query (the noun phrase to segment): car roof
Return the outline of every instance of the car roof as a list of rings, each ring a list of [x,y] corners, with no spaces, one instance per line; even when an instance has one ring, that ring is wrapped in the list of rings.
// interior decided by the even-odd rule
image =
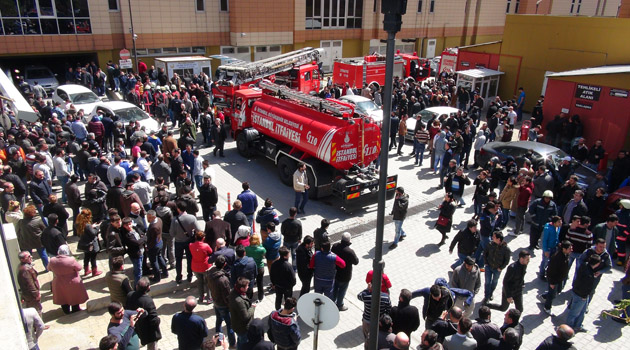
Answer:
[[[443,106],[439,106],[435,107],[430,107],[425,109],[426,111],[438,114],[440,115],[445,114],[450,114],[459,112],[459,109],[451,107]]]
[[[93,91],[81,85],[75,84],[64,84],[66,85],[62,85],[58,86],[58,89],[62,89],[63,90],[67,93],[71,94],[88,92],[92,92]]]
[[[123,101],[110,101],[106,102],[103,102],[101,105],[106,107],[112,110],[119,110],[134,107],[138,108],[137,107],[137,106],[131,103]]]
[[[556,151],[561,150],[560,149],[550,145],[543,143],[539,142],[527,141],[514,141],[510,142],[493,142],[488,144],[493,148],[497,148],[503,146],[509,147],[513,147],[525,149],[531,149],[538,153],[543,154],[552,153]]]
[[[371,101],[372,100],[365,97],[356,95],[345,95],[338,98],[341,100],[346,100],[355,103],[367,101]]]

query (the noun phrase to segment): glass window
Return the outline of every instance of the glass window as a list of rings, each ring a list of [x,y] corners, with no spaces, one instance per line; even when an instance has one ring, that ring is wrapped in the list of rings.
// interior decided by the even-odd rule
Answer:
[[[55,6],[57,14],[57,17],[73,17],[71,5],[70,0],[55,0]]]
[[[39,15],[41,16],[48,17],[52,17],[56,14],[54,14],[54,10],[52,2],[52,0],[38,0],[39,6]]]
[[[73,12],[75,17],[89,17],[89,12],[87,0],[72,0],[72,4]]]
[[[57,20],[55,19],[41,19],[41,24],[42,34],[58,34]]]
[[[430,7],[429,11],[430,13],[434,13],[435,7],[435,0],[430,0]]]
[[[237,53],[248,53],[250,52],[250,48],[246,46],[241,46],[243,47],[238,47],[237,49]]]
[[[57,22],[58,22],[59,32],[61,34],[74,34],[76,33],[73,19],[58,19]]]
[[[511,13],[510,12],[511,2],[513,0],[507,0],[506,13],[507,14]]]
[[[177,48],[173,47],[164,47],[166,48],[162,48],[162,52],[165,54],[177,54]]]
[[[220,0],[220,11],[224,12],[228,12],[229,10],[229,1],[227,0]]]
[[[193,45],[192,50],[193,53],[204,54],[206,53],[206,48],[202,46],[194,46]]]
[[[270,52],[279,52],[281,51],[281,47],[279,46],[270,46],[269,49]]]
[[[109,10],[114,11],[118,11],[120,9],[119,6],[119,1],[117,0],[108,0],[108,4]]]
[[[0,35],[4,35],[3,24],[2,26],[2,22],[0,19]]]
[[[37,34],[41,34],[40,25],[39,26],[39,21],[36,17],[35,19],[23,19],[22,21],[22,25],[24,28],[24,34],[32,35]]]
[[[144,49],[136,49],[136,54],[139,56],[146,56],[148,53],[146,48]]]
[[[417,12],[419,13],[423,12],[422,11],[423,0],[419,0],[418,3]]]
[[[76,30],[77,34],[90,34],[91,32],[91,26],[90,19],[88,18],[77,18],[75,22],[76,22]]]
[[[178,53],[191,53],[192,51],[191,47],[181,47],[177,49]]]
[[[23,0],[19,2],[20,6],[20,13],[21,17],[37,17],[37,9],[36,7],[35,0]]]
[[[515,8],[514,13],[517,14],[519,10],[520,4],[520,0],[516,0]]]
[[[196,0],[196,11],[202,12],[205,11],[205,0]]]
[[[149,48],[148,50],[148,54],[151,55],[160,54],[162,53],[162,49],[160,48]]]
[[[3,21],[4,32],[8,35],[22,35],[23,33],[21,21],[18,19],[8,19],[4,18]]]
[[[0,9],[3,17],[18,17],[19,15],[16,0],[0,0]]]

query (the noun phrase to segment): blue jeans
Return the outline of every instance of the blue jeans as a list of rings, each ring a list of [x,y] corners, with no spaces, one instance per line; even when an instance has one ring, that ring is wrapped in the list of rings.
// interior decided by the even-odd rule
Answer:
[[[39,255],[46,270],[49,262],[49,258],[47,254],[46,249],[44,247],[36,248]]]
[[[457,163],[457,167],[458,166],[460,165],[461,157],[461,156],[458,152],[457,154],[453,154],[453,159],[455,159]]]
[[[323,294],[329,298],[334,300],[333,293],[333,288],[334,280],[326,280],[315,277],[314,280],[314,292],[317,293]]]
[[[133,265],[134,286],[134,289],[142,275],[142,270],[143,256],[141,255],[140,257],[136,258],[129,257]]]
[[[303,211],[305,206],[308,201],[308,190],[303,191],[305,192],[295,192],[295,198],[294,207],[298,208],[298,209]],[[300,204],[301,201],[301,206]]]
[[[630,284],[628,285],[626,285],[622,283],[621,285],[622,291],[622,295],[621,299],[630,299]]]
[[[572,292],[572,297],[570,301],[569,311],[566,323],[575,330],[581,328],[588,303],[589,297],[583,298]]]
[[[502,212],[502,222],[501,227],[504,228],[506,227],[509,221],[510,216],[509,215],[510,209],[506,208],[501,208]]]
[[[195,175],[194,178],[194,182],[198,190],[202,185],[203,183],[203,176],[201,175]]]
[[[161,252],[163,248],[164,243],[165,242],[161,241],[153,248],[148,249],[148,255],[153,274],[153,279],[159,282],[161,279],[161,272],[167,273],[167,268],[166,263],[163,257]]]
[[[402,228],[402,227],[404,220],[393,220],[395,225],[395,235],[394,244],[398,244],[399,241],[401,237],[405,237],[407,235],[406,234]]]
[[[484,258],[483,253],[485,249],[489,244],[491,239],[490,240],[490,236],[481,236],[480,234],[480,242],[476,252],[475,251],[474,258],[478,266],[484,266],[484,262],[485,262]]]
[[[297,242],[284,242],[284,244],[283,245],[289,249],[290,249],[291,253],[292,260],[292,264],[294,271],[297,271],[296,258],[296,251],[299,245],[299,243]]]
[[[247,331],[243,333],[236,333],[238,341],[237,342],[237,350],[244,350],[246,349],[246,345],[248,341]]]
[[[478,216],[480,216],[483,210],[483,203],[479,200],[475,199],[473,202],[474,208],[474,214]]]
[[[250,215],[246,215],[246,217],[248,221],[249,225],[252,230],[253,233],[254,218],[254,214],[248,214]]]
[[[464,262],[467,255],[459,253],[457,253],[458,257],[458,260],[450,266],[452,270],[453,269],[454,269],[461,265]]]
[[[439,154],[436,152],[435,156],[435,160],[433,166],[435,172],[437,172],[439,169],[441,172],[441,168],[443,164],[442,159],[444,154]]]
[[[551,309],[552,305],[553,299],[557,296],[558,292],[559,285],[555,285],[554,288],[551,288],[551,285],[548,284],[548,291],[545,297],[545,303],[544,305],[545,309]]]
[[[113,79],[115,84],[115,88],[116,90],[120,90],[120,78],[118,77],[114,77]]]
[[[485,265],[485,278],[484,291],[484,295],[487,300],[491,297],[497,286],[498,282],[501,272],[497,269],[492,269],[489,265]]]
[[[231,326],[231,319],[228,307],[223,307],[214,305],[214,309],[216,318],[215,326],[217,334],[222,332],[222,324],[224,320],[226,324],[229,346],[234,346],[236,342],[235,333]]]
[[[422,165],[423,157],[426,146],[426,144],[418,142],[419,141],[414,140],[415,163]]]
[[[349,281],[345,281],[343,282],[335,280],[333,290],[333,300],[339,308],[343,306],[344,304],[344,298],[346,294],[347,290],[349,286]]]
[[[458,202],[458,206],[459,205],[463,206],[466,205],[465,200],[464,202],[463,196],[456,194],[454,194],[454,200]]]
[[[192,270],[191,268],[192,258],[189,247],[189,242],[178,242],[176,241],[174,245],[175,247],[176,272],[176,279],[181,280],[182,276],[182,262],[184,253],[186,254],[187,264],[187,276],[190,277],[192,276]]]
[[[62,192],[62,202],[64,202],[64,204],[67,200],[66,194],[65,187],[69,180],[69,177],[67,176],[57,176],[57,178],[59,181],[61,186]]]
[[[36,208],[43,222],[47,227],[48,225],[47,217],[43,215],[43,206],[45,205],[41,204],[43,205],[36,205]],[[58,252],[52,252],[56,254]]]

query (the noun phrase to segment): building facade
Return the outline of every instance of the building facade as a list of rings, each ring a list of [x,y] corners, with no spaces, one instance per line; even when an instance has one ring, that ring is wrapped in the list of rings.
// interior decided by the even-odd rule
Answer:
[[[106,0],[0,0],[0,64],[3,69],[12,69],[20,65],[45,63],[52,66],[63,68],[94,61],[103,67],[109,60],[118,61],[121,48],[132,49],[134,42],[131,32],[132,23],[136,36],[135,41],[138,57],[152,65],[154,57],[223,54],[247,60],[256,60],[307,46],[324,48],[324,71],[331,71],[333,58],[360,56],[376,51],[384,53],[386,33],[382,29],[383,16],[380,12],[380,0]],[[626,5],[630,0],[457,0],[409,0],[401,31],[397,36],[397,48],[404,52],[417,52],[419,56],[432,57],[440,54],[444,48],[501,40],[503,33],[506,14],[539,14],[589,16],[607,16],[630,15]]]

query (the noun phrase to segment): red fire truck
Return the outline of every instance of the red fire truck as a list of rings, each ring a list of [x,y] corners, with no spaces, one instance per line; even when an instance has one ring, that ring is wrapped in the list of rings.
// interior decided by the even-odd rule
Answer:
[[[223,112],[227,117],[231,117],[234,111],[234,96],[237,91],[248,88],[263,79],[274,81],[305,93],[320,92],[320,79],[318,62],[323,51],[321,48],[316,49],[308,47],[302,49],[261,60],[253,62],[235,60],[225,65],[219,66],[216,72],[218,79],[212,86],[214,102],[217,106],[223,108]]]
[[[381,147],[380,128],[369,120],[354,113],[353,107],[349,104],[323,99],[277,84],[265,80],[260,82],[258,87],[241,89],[235,92],[235,112],[232,117],[232,129],[236,137],[238,153],[248,158],[259,154],[271,160],[277,165],[280,180],[288,185],[292,185],[292,178],[299,162],[304,162],[307,166],[307,174],[310,187],[308,197],[315,198],[334,196],[340,199],[341,207],[348,211],[376,201],[379,180],[378,173],[372,163],[379,156]],[[393,198],[397,183],[397,175],[390,175],[387,179],[387,198]]]
[[[336,59],[334,63],[333,74],[333,81],[339,84],[343,84],[347,83],[351,86],[362,88],[363,84],[383,86],[385,82],[385,60],[386,56],[378,54],[373,54],[362,57],[354,58],[344,58]],[[398,52],[395,57],[394,64],[394,75],[403,78],[411,78],[416,81],[422,81],[430,76],[430,62],[419,58],[415,53],[411,54],[402,54]]]

